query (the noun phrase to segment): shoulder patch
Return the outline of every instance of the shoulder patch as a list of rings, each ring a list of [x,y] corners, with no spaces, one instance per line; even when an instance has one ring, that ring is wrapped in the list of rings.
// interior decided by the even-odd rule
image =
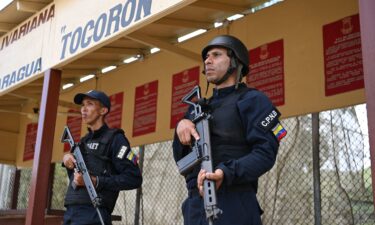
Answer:
[[[137,156],[131,149],[126,146],[122,146],[118,154],[117,153],[117,158],[119,159],[123,159],[125,158],[131,161],[132,163],[133,161],[133,164],[137,165],[138,160]]]
[[[137,165],[138,159],[136,154],[130,149],[128,152],[127,157],[127,159],[131,161],[132,163],[133,161],[133,164]]]
[[[127,146],[122,146],[117,156],[117,158],[122,159],[123,159],[124,156],[127,150]]]
[[[284,128],[280,123],[277,123],[275,127],[272,128],[273,133],[278,141],[279,141],[286,136],[287,132]]]
[[[263,117],[259,123],[258,121],[258,126],[265,131],[268,131],[275,127],[275,126],[278,122],[278,118],[279,118],[281,114],[276,108],[272,108],[274,109],[270,112],[266,114],[264,118]]]

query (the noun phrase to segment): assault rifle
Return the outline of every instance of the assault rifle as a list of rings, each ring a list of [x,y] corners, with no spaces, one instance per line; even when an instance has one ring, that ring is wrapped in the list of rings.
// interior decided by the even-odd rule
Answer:
[[[104,225],[104,222],[101,214],[98,207],[100,205],[101,201],[96,192],[95,188],[93,184],[88,170],[85,163],[80,149],[79,144],[75,143],[68,126],[65,126],[63,134],[61,140],[62,143],[68,142],[71,148],[71,153],[73,154],[76,161],[75,164],[75,172],[79,172],[82,173],[83,178],[85,185],[86,188],[90,198],[93,205],[96,209],[100,220],[102,225]],[[73,181],[71,184],[74,190],[78,187],[76,185]]]
[[[201,99],[200,86],[195,86],[190,93],[183,97],[182,101],[194,107],[193,114],[193,122],[200,137],[200,140],[194,140],[192,146],[192,151],[187,155],[183,158],[178,161],[177,164],[180,174],[185,175],[187,174],[200,163],[202,169],[203,169],[207,172],[213,172],[210,137],[209,122],[211,115],[208,109],[206,99],[202,98]],[[218,208],[217,203],[215,181],[205,179],[203,191],[204,191],[204,205],[207,221],[208,219],[209,224],[213,224],[213,220],[218,218],[218,215],[222,213],[222,210]],[[197,100],[196,103],[192,102],[192,101],[195,96]]]

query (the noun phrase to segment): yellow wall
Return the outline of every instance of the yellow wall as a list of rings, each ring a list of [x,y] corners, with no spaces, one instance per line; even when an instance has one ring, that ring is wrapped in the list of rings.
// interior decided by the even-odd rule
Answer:
[[[320,0],[313,1],[305,0],[288,0],[272,7],[267,8],[259,12],[246,17],[245,19],[233,24],[230,28],[231,34],[234,34],[245,41],[249,50],[264,44],[280,39],[284,39],[284,62],[285,84],[285,105],[279,108],[284,117],[288,117],[352,105],[365,102],[365,98],[363,89],[333,96],[325,97],[324,80],[323,37],[322,30],[323,26],[351,15],[358,13],[358,3],[354,0],[332,0],[328,1]]]
[[[202,47],[216,35],[227,33],[241,38],[250,50],[263,44],[284,39],[285,105],[278,107],[284,118],[299,115],[351,105],[365,102],[363,89],[326,97],[324,93],[323,38],[322,29],[323,25],[330,23],[351,15],[358,13],[357,0],[332,0],[328,1],[320,0],[287,0],[277,5],[257,12],[232,23],[227,27],[212,30],[207,33],[182,44],[183,47],[200,54]],[[140,62],[124,65],[112,72],[102,75],[96,83],[92,80],[72,89],[60,96],[63,100],[72,101],[74,95],[79,92],[84,92],[96,87],[106,92],[110,95],[120,92],[124,92],[122,126],[132,146],[152,143],[171,139],[174,131],[169,128],[171,101],[171,89],[172,75],[187,69],[198,66],[202,69],[202,63],[171,53],[161,51]],[[133,138],[132,134],[135,91],[136,87],[154,80],[158,80],[158,102],[156,132]],[[66,120],[65,116],[58,116],[55,136],[53,161],[61,161],[63,145],[59,141]],[[30,162],[22,162],[25,132],[27,121],[22,117],[20,124],[20,133],[18,137],[17,154],[17,166],[31,166]],[[204,93],[206,84],[203,74],[201,75],[200,84]],[[86,126],[82,126],[82,135],[86,132]]]
[[[18,134],[18,133],[11,132],[5,131],[0,131],[0,163],[11,164],[15,164],[16,152],[15,150],[17,146],[18,140],[17,142]]]
[[[20,119],[22,116],[18,114],[14,113],[0,113],[1,122],[0,123],[0,163],[15,164],[16,160],[16,148],[17,148],[20,124]],[[11,107],[7,110],[13,111],[17,111],[20,109],[16,107]]]

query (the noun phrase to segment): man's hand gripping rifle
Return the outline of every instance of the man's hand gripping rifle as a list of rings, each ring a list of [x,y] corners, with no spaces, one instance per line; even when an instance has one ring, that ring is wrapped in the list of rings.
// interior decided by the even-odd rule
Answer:
[[[61,141],[63,143],[68,142],[71,148],[71,153],[73,154],[76,161],[75,164],[75,171],[81,173],[88,193],[94,207],[95,207],[102,225],[104,225],[103,219],[98,207],[100,204],[101,200],[98,196],[94,186],[91,179],[90,175],[85,163],[80,149],[79,144],[75,143],[68,126],[65,126]],[[77,188],[76,184],[73,181],[72,184],[73,189]]]
[[[183,158],[178,161],[177,164],[180,174],[185,175],[187,174],[195,167],[200,163],[202,169],[212,174],[213,170],[210,138],[209,121],[211,115],[208,109],[208,106],[205,99],[201,97],[200,88],[199,86],[195,86],[192,91],[185,96],[182,100],[183,102],[193,106],[194,108],[193,115],[194,117],[192,121],[195,125],[200,138],[199,140],[195,140],[192,146],[192,151],[187,155]],[[213,224],[213,220],[218,218],[218,215],[222,213],[222,210],[218,208],[217,203],[215,182],[210,180],[204,179],[204,206],[209,224]],[[195,96],[197,99],[196,103],[192,102],[192,100]]]

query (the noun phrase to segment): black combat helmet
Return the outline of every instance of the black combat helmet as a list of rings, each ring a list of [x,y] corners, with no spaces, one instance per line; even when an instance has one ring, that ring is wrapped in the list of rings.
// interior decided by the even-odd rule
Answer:
[[[248,74],[249,70],[249,56],[248,51],[245,45],[237,38],[233,36],[227,35],[221,35],[216,37],[208,43],[206,47],[202,50],[202,54],[203,62],[205,61],[207,53],[211,48],[216,47],[223,47],[231,50],[234,54],[238,61],[242,64],[243,64],[242,71],[242,76],[244,76]]]

